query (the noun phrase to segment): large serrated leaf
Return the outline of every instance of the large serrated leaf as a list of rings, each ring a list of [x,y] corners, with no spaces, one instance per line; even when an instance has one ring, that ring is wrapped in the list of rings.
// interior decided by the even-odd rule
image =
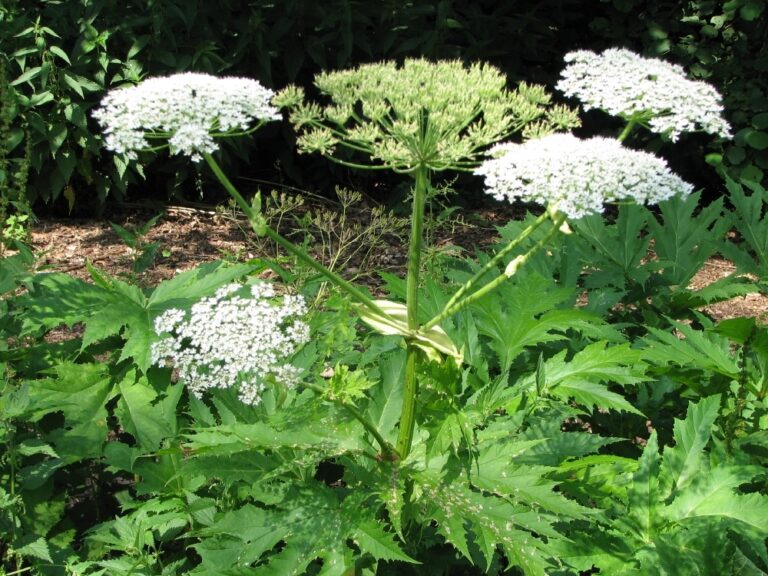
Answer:
[[[739,368],[736,360],[731,353],[728,340],[714,333],[697,330],[688,325],[676,322],[672,323],[684,338],[680,338],[675,334],[652,327],[647,327],[653,338],[647,337],[643,339],[647,346],[644,350],[643,355],[644,359],[660,366],[665,367],[670,364],[690,368],[694,367],[705,372],[714,372],[732,378],[737,378],[739,374]]]
[[[153,452],[157,450],[164,439],[175,436],[177,429],[176,407],[181,396],[183,389],[181,384],[170,385],[161,393],[151,386],[145,377],[138,377],[134,370],[130,370],[119,383],[119,389],[121,393],[115,412],[123,428],[133,436],[139,444],[148,452]]]
[[[648,544],[654,540],[660,523],[658,518],[660,505],[659,490],[659,470],[661,461],[656,433],[654,430],[650,437],[639,461],[637,471],[633,474],[632,483],[627,492],[627,502],[628,508],[626,516],[620,523],[626,526],[642,545]]]
[[[146,372],[150,365],[150,346],[155,338],[153,325],[155,318],[170,308],[187,308],[202,297],[212,294],[217,288],[246,274],[255,267],[248,265],[227,266],[220,261],[203,265],[160,284],[148,297],[137,287],[107,275],[88,265],[95,284],[90,284],[63,274],[38,275],[33,279],[30,293],[19,300],[25,309],[24,322],[24,334],[40,329],[50,329],[63,324],[70,326],[81,321],[86,326],[82,342],[82,349],[107,337],[120,335],[125,341],[119,360],[132,359],[141,370]]]
[[[690,403],[684,420],[675,419],[674,428],[674,434],[675,446],[666,448],[664,452],[663,465],[663,473],[670,484],[669,490],[674,492],[682,489],[689,484],[696,475],[701,473],[704,460],[704,450],[711,437],[713,425],[717,417],[720,403],[720,395],[714,395],[700,400],[698,403]]]
[[[491,338],[490,347],[498,355],[502,372],[508,371],[514,361],[526,347],[564,339],[564,333],[569,330],[600,335],[605,338],[609,338],[608,331],[617,337],[613,330],[603,330],[604,325],[600,318],[582,310],[552,309],[570,299],[571,290],[553,289],[551,281],[535,276],[528,276],[518,284],[506,283],[495,293],[487,296],[472,306],[476,312],[478,332]]]
[[[723,244],[721,251],[724,256],[735,263],[739,272],[751,273],[762,277],[768,275],[768,213],[764,210],[768,201],[768,191],[756,184],[742,183],[752,189],[752,195],[747,195],[742,185],[726,177],[726,186],[729,192],[729,198],[734,207],[733,218],[734,227],[744,241],[745,246],[729,242]]]
[[[492,494],[500,494],[515,502],[537,507],[557,515],[570,518],[582,518],[587,510],[576,502],[569,500],[555,490],[557,483],[545,477],[553,470],[548,467],[517,463],[518,458],[531,448],[544,440],[529,440],[521,442],[503,441],[480,447],[476,462],[477,472],[470,477],[472,484]]]
[[[746,524],[764,535],[768,534],[768,496],[757,493],[739,494],[735,490],[762,472],[759,467],[746,467],[722,465],[704,474],[699,474],[664,510],[664,515],[669,519],[676,522],[691,521],[696,518],[707,517],[714,517],[732,520]]]
[[[574,230],[594,248],[592,254],[585,253],[586,265],[595,270],[587,277],[587,285],[593,287],[603,287],[610,284],[621,289],[629,279],[643,285],[650,274],[640,263],[647,255],[650,238],[642,233],[647,223],[654,215],[646,208],[639,205],[624,205],[619,208],[618,215],[614,223],[610,224],[600,215],[587,216],[574,222]]]
[[[589,408],[596,406],[603,409],[624,411],[642,415],[640,411],[635,408],[621,395],[608,389],[604,383],[626,385],[639,383],[645,379],[641,352],[630,348],[629,344],[607,347],[607,342],[595,342],[577,353],[567,362],[565,350],[544,362],[545,388],[547,394],[567,400],[572,399]],[[521,389],[533,389],[535,382],[535,375],[530,375],[521,381]]]
[[[687,286],[690,280],[716,250],[729,227],[727,219],[723,218],[723,201],[721,197],[702,209],[699,204],[700,194],[697,192],[684,197],[676,196],[659,204],[662,221],[652,218],[647,219],[652,234],[654,251],[659,260],[658,264],[663,267],[669,283],[683,287]]]
[[[52,369],[50,378],[27,382],[31,410],[30,419],[38,420],[47,414],[61,412],[64,416],[64,428],[53,430],[48,440],[66,464],[83,458],[98,456],[108,435],[107,414],[106,405],[116,394],[106,366],[93,364],[78,364],[63,362]]]
[[[370,392],[370,400],[367,406],[366,414],[372,424],[387,441],[394,442],[397,433],[396,428],[402,407],[403,397],[403,389],[402,385],[405,363],[405,354],[399,350],[381,357],[379,361],[379,369],[381,376],[381,383]]]
[[[353,540],[357,543],[361,550],[371,555],[378,560],[394,561],[394,560],[412,563],[419,563],[402,551],[395,541],[392,534],[386,531],[380,523],[374,520],[370,520],[359,523],[352,533]]]
[[[551,542],[557,540],[557,534],[544,514],[522,507],[514,506],[502,498],[484,495],[473,489],[462,476],[453,476],[450,482],[444,482],[432,469],[417,474],[414,478],[418,491],[418,503],[425,509],[427,516],[437,522],[438,531],[459,551],[471,561],[467,538],[471,534],[474,540],[482,543],[481,551],[488,566],[491,561],[492,551],[501,546],[509,559],[510,565],[519,567],[528,576],[544,576],[552,569],[551,558],[542,541],[520,526],[535,525],[537,534],[548,534]]]

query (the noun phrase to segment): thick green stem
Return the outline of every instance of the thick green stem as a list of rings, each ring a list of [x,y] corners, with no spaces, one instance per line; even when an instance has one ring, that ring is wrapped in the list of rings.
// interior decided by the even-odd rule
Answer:
[[[257,233],[261,232],[298,260],[323,276],[358,302],[384,318],[389,318],[374,301],[357,288],[338,275],[329,270],[324,266],[264,223],[261,227],[257,225],[258,219],[263,217],[259,214],[255,214],[253,209],[234,186],[212,156],[206,153],[204,156],[209,166],[220,182],[245,214],[254,229]]]
[[[559,215],[554,221],[552,230],[545,236],[538,241],[529,251],[522,255],[518,256],[513,260],[514,264],[514,268],[506,271],[468,296],[456,302],[450,307],[446,306],[443,311],[424,326],[424,329],[437,325],[443,320],[458,312],[470,304],[478,300],[504,283],[537,252],[546,245],[557,234],[565,220],[565,216]]]
[[[419,329],[418,314],[418,295],[424,214],[427,194],[430,185],[428,168],[422,164],[415,171],[410,243],[409,247],[407,273],[407,321],[409,330],[414,331]],[[419,350],[412,342],[406,342],[406,358],[404,384],[404,396],[396,448],[399,455],[404,459],[410,451],[412,443],[415,424],[416,402],[418,387],[416,372]]]
[[[495,254],[493,258],[486,263],[475,275],[457,290],[444,307],[442,311],[423,326],[424,331],[437,325],[449,315],[445,313],[484,276],[490,271],[508,254],[519,246],[524,241],[542,224],[551,217],[546,211],[525,229],[512,241],[501,250]]]
[[[619,142],[624,142],[634,128],[639,122],[633,117],[632,117],[622,131],[618,137]]]

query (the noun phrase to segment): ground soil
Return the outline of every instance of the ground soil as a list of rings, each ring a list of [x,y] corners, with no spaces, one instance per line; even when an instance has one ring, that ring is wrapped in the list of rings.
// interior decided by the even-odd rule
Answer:
[[[139,280],[147,285],[153,285],[204,262],[227,258],[242,260],[261,256],[259,247],[245,225],[230,214],[207,207],[191,206],[167,206],[164,215],[144,238],[144,242],[158,242],[160,247],[155,264],[140,276]],[[85,279],[89,278],[86,266],[87,260],[98,268],[116,276],[129,276],[136,252],[122,241],[109,225],[110,221],[129,229],[139,226],[157,213],[140,206],[125,206],[110,211],[106,217],[97,219],[43,218],[36,223],[31,232],[31,245],[41,257],[40,264],[49,270],[61,271]],[[496,241],[495,228],[517,215],[513,211],[478,210],[466,215],[440,230],[434,243],[446,251],[456,247],[470,253],[477,247],[486,246]],[[706,311],[717,320],[741,316],[759,317],[763,321],[768,320],[768,298],[757,293],[709,306]],[[367,279],[375,290],[376,270],[404,272],[406,249],[403,238],[390,238],[374,255],[368,265],[374,269]],[[699,288],[732,273],[735,267],[728,261],[712,257],[692,281],[692,287]]]

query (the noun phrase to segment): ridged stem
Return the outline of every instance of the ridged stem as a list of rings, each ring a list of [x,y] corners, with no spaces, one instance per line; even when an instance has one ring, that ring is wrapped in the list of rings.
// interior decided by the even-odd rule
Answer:
[[[410,242],[408,254],[407,277],[406,291],[407,295],[407,316],[408,330],[417,331],[419,327],[418,318],[418,294],[421,259],[421,250],[424,216],[427,193],[430,185],[428,168],[423,165],[417,168],[414,174],[415,180],[414,184]],[[403,403],[401,414],[396,449],[401,459],[406,458],[411,448],[415,426],[416,404],[418,389],[418,383],[416,369],[420,352],[417,346],[411,342],[406,342],[406,354]]]

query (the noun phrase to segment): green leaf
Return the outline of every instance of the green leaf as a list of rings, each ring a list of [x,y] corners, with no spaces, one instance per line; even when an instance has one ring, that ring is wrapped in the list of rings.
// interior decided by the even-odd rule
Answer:
[[[642,545],[653,541],[661,523],[658,517],[660,504],[659,487],[659,470],[661,461],[656,433],[653,431],[638,463],[638,470],[633,474],[632,483],[627,494],[628,510],[626,516],[619,522],[628,527]]]
[[[764,535],[768,534],[768,497],[758,493],[738,494],[734,490],[741,485],[749,482],[763,471],[758,467],[731,466],[724,464],[703,474],[699,473],[693,479],[664,510],[664,516],[675,522],[690,521],[694,518],[707,517],[718,517],[743,523]]]
[[[164,439],[175,436],[177,432],[176,407],[184,387],[180,384],[169,385],[162,393],[158,393],[148,382],[146,377],[137,378],[135,371],[131,370],[125,376],[118,385],[121,396],[116,407],[115,412],[123,428],[134,437],[139,444],[148,452],[153,452],[157,450]]]
[[[275,521],[275,514],[246,503],[243,507],[227,512],[211,526],[202,529],[200,533],[204,536],[215,536],[226,535],[238,540],[238,546],[242,552],[241,562],[251,562],[270,550],[288,534],[290,527],[281,525]],[[203,557],[203,564],[210,563],[210,553],[203,554],[204,547],[194,546]],[[213,547],[208,547],[209,552]]]
[[[396,428],[399,418],[403,400],[403,389],[401,385],[403,377],[405,364],[405,354],[399,350],[381,357],[379,364],[379,369],[381,376],[381,383],[371,391],[371,397],[366,410],[367,418],[386,440],[394,442],[397,434]]]
[[[18,547],[14,547],[14,551],[22,556],[34,558],[52,563],[53,561],[47,541],[44,537],[39,537],[30,542]]]
[[[72,65],[68,55],[58,46],[52,45],[48,49],[51,53],[55,55],[64,61],[69,65]]]
[[[54,458],[58,458],[58,455],[52,447],[47,443],[39,439],[29,439],[21,442],[17,447],[18,453],[24,456],[30,456],[38,454],[43,454]]]
[[[746,135],[746,141],[749,146],[757,150],[765,150],[768,146],[768,133],[760,131],[753,131]]]
[[[66,139],[67,135],[67,128],[65,124],[58,123],[51,126],[48,133],[49,147],[52,155],[54,156]]]
[[[674,328],[683,335],[684,339],[675,334],[651,327],[647,327],[652,337],[643,338],[646,344],[643,354],[644,359],[663,367],[673,364],[688,369],[695,368],[704,372],[715,372],[730,378],[738,378],[739,370],[736,360],[731,354],[727,339],[713,333],[703,332],[683,323],[673,322]]]
[[[506,440],[489,445],[481,444],[478,448],[479,454],[476,461],[477,471],[472,480],[474,485],[490,493],[503,495],[515,503],[523,503],[529,506],[546,510],[561,517],[574,518],[583,518],[586,510],[576,502],[569,500],[555,490],[557,483],[545,477],[553,470],[548,467],[525,464],[517,465],[517,459],[533,446],[539,444],[544,440],[510,442]]]
[[[631,349],[629,344],[607,347],[607,342],[597,342],[589,345],[574,355],[571,360],[566,361],[566,350],[547,360],[544,364],[546,394],[567,400],[572,399],[590,409],[593,405],[608,410],[618,410],[643,415],[635,408],[622,396],[609,390],[602,382],[624,385],[634,384],[645,380],[644,365],[641,361],[642,353],[638,350]],[[520,383],[521,389],[533,389],[535,376],[530,374]]]
[[[34,67],[27,70],[18,77],[11,82],[9,86],[15,86],[22,83],[31,81],[38,77],[41,73],[43,67],[37,66],[39,67]]]
[[[215,290],[224,285],[237,280],[247,275],[255,269],[255,265],[238,264],[232,265],[222,261],[201,264],[195,268],[177,275],[172,279],[162,282],[154,289],[149,297],[148,304],[152,309],[165,309],[175,307],[183,307],[206,296],[213,294]]]
[[[654,244],[654,250],[659,260],[656,265],[662,266],[670,284],[685,287],[696,273],[716,250],[729,228],[729,222],[723,215],[723,199],[719,198],[702,209],[699,204],[701,193],[697,192],[684,197],[676,196],[659,204],[662,221],[650,217],[648,221]]]
[[[552,309],[571,298],[571,291],[554,287],[551,281],[536,275],[529,275],[517,283],[509,282],[504,284],[494,293],[489,295],[473,305],[473,311],[477,312],[477,327],[479,332],[491,338],[490,347],[498,355],[502,372],[507,372],[516,358],[529,346],[565,339],[564,333],[569,330],[589,333],[601,331],[602,319],[583,310]]]
[[[763,112],[757,114],[752,117],[751,123],[754,128],[760,130],[768,128],[768,112]]]
[[[605,262],[606,267],[600,262],[587,262],[588,265],[600,270],[612,267],[618,268],[622,277],[634,278],[638,282],[643,284],[647,276],[640,263],[647,255],[650,238],[642,234],[649,220],[653,217],[651,212],[641,205],[621,205],[614,224],[610,224],[600,215],[593,215],[582,218],[574,222],[574,230],[594,247]]]
[[[108,432],[106,403],[116,395],[106,366],[95,364],[78,364],[62,362],[50,370],[52,377],[28,382],[31,411],[30,416],[33,421],[38,421],[46,414],[61,412],[64,417],[64,426],[53,431],[47,436],[47,440],[66,463],[74,462],[81,459],[100,455],[102,446],[106,440]]]
[[[747,249],[743,246],[728,242],[721,247],[723,255],[734,262],[740,272],[752,273],[761,276],[768,275],[768,213],[764,211],[764,207],[768,202],[768,192],[760,186],[744,182],[740,184],[726,177],[726,184],[729,194],[729,199],[733,205],[733,225],[743,239]],[[747,195],[743,186],[751,187],[752,195]]]
[[[443,481],[432,469],[418,473],[414,478],[414,494],[418,503],[425,509],[427,517],[437,522],[437,531],[467,559],[472,560],[467,538],[469,533],[480,544],[485,562],[489,567],[495,547],[501,546],[508,558],[510,565],[520,567],[526,575],[544,576],[552,569],[551,558],[543,542],[521,527],[535,525],[539,534],[550,534],[550,541],[556,541],[558,536],[545,516],[526,508],[514,506],[504,499],[483,495],[470,487],[465,477],[454,475],[450,481]]]
[[[403,552],[394,540],[393,535],[385,530],[382,524],[375,520],[369,520],[364,522],[360,522],[353,531],[352,538],[358,545],[362,551],[372,555],[376,560],[395,561],[402,561],[416,564],[420,563]]]
[[[668,491],[677,492],[688,486],[695,477],[703,472],[702,467],[704,459],[704,450],[711,436],[714,422],[717,417],[720,404],[720,395],[714,395],[700,400],[697,404],[690,403],[684,420],[675,419],[674,426],[674,433],[675,447],[668,447],[664,450],[663,471],[671,485]]]

